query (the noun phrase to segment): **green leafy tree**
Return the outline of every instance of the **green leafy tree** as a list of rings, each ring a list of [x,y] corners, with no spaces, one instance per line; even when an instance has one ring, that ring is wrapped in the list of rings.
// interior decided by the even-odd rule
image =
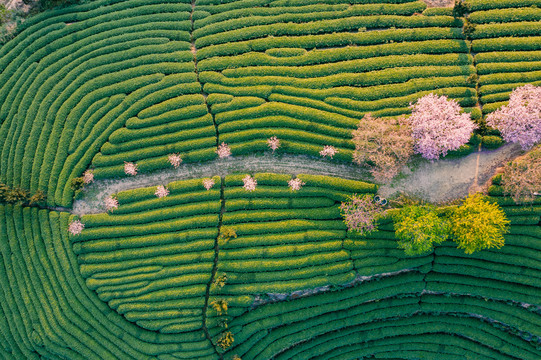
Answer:
[[[489,202],[482,194],[478,193],[468,196],[462,205],[455,209],[451,217],[451,223],[454,239],[458,244],[458,248],[464,249],[466,254],[472,254],[473,252],[493,247],[500,248],[504,245],[504,239],[503,234],[507,233],[510,222],[506,217],[505,213],[497,204]]]
[[[398,247],[405,250],[406,255],[412,256],[429,252],[433,250],[433,245],[438,244],[449,238],[450,232],[450,223],[448,219],[439,217],[434,207],[426,205],[422,206],[414,205],[410,205],[402,208],[395,216],[395,221],[394,226],[396,235],[399,240]]]

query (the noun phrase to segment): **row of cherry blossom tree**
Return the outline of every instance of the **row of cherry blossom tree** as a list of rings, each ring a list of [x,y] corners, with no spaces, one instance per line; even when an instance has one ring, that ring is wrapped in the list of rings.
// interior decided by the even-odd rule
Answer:
[[[387,120],[374,118],[368,113],[360,122],[357,129],[352,132],[355,149],[352,159],[355,163],[369,167],[372,175],[377,182],[387,183],[396,176],[414,153],[418,153],[424,158],[433,161],[447,155],[449,151],[457,150],[468,142],[473,132],[478,126],[473,122],[469,113],[464,113],[457,101],[433,94],[421,97],[415,104],[410,104],[412,111],[411,116]],[[520,144],[523,149],[529,149],[541,140],[541,87],[530,84],[517,88],[511,93],[509,103],[486,117],[487,124],[500,132],[505,141]]]
[[[119,207],[119,201],[113,194],[105,198],[104,203],[107,212],[112,212]],[[246,175],[243,179],[243,188],[249,192],[255,191],[257,186],[257,180],[250,175]],[[84,228],[84,224],[79,220],[75,220],[69,224],[68,231],[73,235],[77,235],[81,233]],[[299,191],[306,184],[300,178],[295,178],[288,181],[288,185],[291,191]],[[155,195],[159,198],[164,198],[170,194],[169,190],[164,185],[158,185],[156,188]],[[215,181],[210,178],[204,178],[202,181],[202,186],[208,191],[215,185]],[[93,178],[91,171],[84,173],[88,176],[89,182],[92,182]]]

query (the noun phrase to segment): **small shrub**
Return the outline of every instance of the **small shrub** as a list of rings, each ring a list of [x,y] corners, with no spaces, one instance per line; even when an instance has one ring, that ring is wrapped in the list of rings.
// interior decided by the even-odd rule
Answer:
[[[503,145],[504,141],[501,137],[492,135],[487,135],[489,136],[483,136],[482,139],[482,146],[487,149],[495,149]]]
[[[78,178],[73,178],[71,181],[70,187],[74,192],[80,190],[84,188],[85,182],[84,178],[82,177],[76,177]]]
[[[218,339],[216,345],[225,350],[230,347],[233,344],[234,340],[233,334],[229,331],[222,333]]]

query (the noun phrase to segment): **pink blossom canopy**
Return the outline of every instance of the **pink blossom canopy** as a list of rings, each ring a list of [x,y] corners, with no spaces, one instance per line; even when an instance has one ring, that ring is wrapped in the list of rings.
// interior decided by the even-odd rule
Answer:
[[[77,220],[75,220],[69,224],[68,230],[72,235],[76,235],[81,234],[81,233],[85,226],[81,221]]]
[[[106,211],[113,211],[113,210],[118,208],[119,204],[118,200],[115,198],[111,196],[110,196],[105,199],[105,203]]]
[[[243,179],[244,184],[243,188],[247,191],[251,191],[250,192],[255,190],[257,185],[257,180],[250,176],[251,175],[246,175]]]
[[[124,169],[125,173],[128,175],[136,176],[138,170],[137,168],[137,165],[131,162],[125,162]]]
[[[425,158],[431,160],[439,159],[439,157],[447,155],[448,151],[456,150],[468,142],[471,136],[472,132],[477,126],[471,119],[470,114],[466,113],[460,113],[462,109],[456,100],[450,100],[445,96],[440,96],[433,94],[429,94],[418,99],[417,103],[409,106],[412,108],[412,114],[408,119],[413,131],[412,135],[415,141],[414,150]]]
[[[301,189],[305,184],[301,179],[297,178],[296,178],[288,181],[288,184],[291,190],[293,191],[297,191]]]
[[[216,151],[217,155],[218,153],[219,158],[225,158],[231,156],[232,153],[229,147],[226,143],[222,142],[223,143],[219,145]]]
[[[215,182],[213,179],[209,178],[204,178],[202,182],[206,190],[209,190],[214,186]]]
[[[517,88],[511,93],[509,103],[487,116],[487,124],[499,130],[506,142],[518,143],[525,150],[530,148],[537,143],[541,141],[541,86],[535,86],[529,84]]]
[[[86,184],[90,184],[94,179],[94,175],[92,170],[86,170],[83,174],[83,182]]]
[[[268,147],[272,150],[273,154],[280,146],[280,141],[276,136],[270,137],[272,138],[267,139],[267,143]]]
[[[320,151],[320,155],[324,157],[328,156],[332,159],[335,154],[339,152],[332,146],[330,145],[325,145],[323,149],[323,150]]]
[[[169,195],[169,190],[164,187],[163,185],[159,185],[158,187],[157,185],[157,191],[156,189],[155,194],[158,198],[162,198],[165,197]]]
[[[169,162],[170,162],[173,167],[178,168],[182,162],[182,160],[179,154],[170,154],[168,157]]]
[[[360,196],[355,194],[346,202],[342,202],[340,208],[346,224],[349,230],[358,232],[363,235],[373,232],[376,228],[376,222],[383,212],[383,209],[373,201],[373,196],[366,194]]]

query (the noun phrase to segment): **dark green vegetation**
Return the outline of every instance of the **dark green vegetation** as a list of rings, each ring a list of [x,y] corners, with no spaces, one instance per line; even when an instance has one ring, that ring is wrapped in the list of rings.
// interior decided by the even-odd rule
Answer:
[[[69,213],[8,204],[0,205],[0,359],[232,359],[236,354],[243,359],[488,359],[538,360],[541,356],[541,226],[541,201],[519,207],[495,185],[489,191],[512,222],[503,247],[467,255],[452,242],[442,242],[426,255],[409,257],[398,247],[391,219],[382,220],[378,231],[365,238],[346,231],[338,205],[353,193],[375,193],[376,185],[320,176],[300,176],[307,184],[296,193],[287,188],[288,174],[255,174],[259,186],[252,194],[242,189],[242,174],[218,178],[209,192],[198,179],[171,183],[167,198],[155,198],[155,187],[119,192],[120,207],[111,213],[82,216],[85,227],[81,235],[68,236]],[[175,0],[96,0],[39,14],[27,20],[18,36],[0,48],[0,182],[25,194],[43,193],[49,206],[71,206],[74,192],[70,183],[91,166],[97,179],[124,176],[123,161],[137,162],[141,173],[171,167],[166,156],[179,152],[186,163],[214,159],[217,142],[230,143],[234,155],[267,149],[266,138],[275,135],[283,141],[279,152],[317,155],[325,144],[338,148],[337,160],[351,162],[351,131],[367,111],[383,117],[409,113],[408,103],[433,90],[456,99],[480,121],[479,94],[484,113],[495,109],[516,85],[541,82],[539,27],[540,15],[536,0],[468,0],[469,41],[464,35],[464,18],[453,18],[451,9],[428,9],[421,1],[399,0],[314,1],[300,0],[181,1]],[[220,345],[233,338],[224,355]],[[233,228],[237,237],[223,235]],[[497,147],[497,138],[486,142]]]
[[[155,187],[118,193],[120,207],[112,213],[82,216],[86,227],[81,235],[67,237],[68,214],[15,206],[2,206],[0,229],[8,237],[1,246],[2,317],[2,356],[28,359],[37,356],[95,359],[104,358],[217,359],[219,349],[207,340],[207,334],[214,343],[227,329],[235,339],[223,357],[230,359],[236,354],[244,359],[329,358],[352,359],[373,354],[382,357],[392,353],[402,359],[439,357],[445,359],[538,359],[540,328],[539,297],[541,229],[538,225],[541,201],[528,208],[516,206],[512,199],[498,196],[499,186],[492,186],[491,193],[512,222],[504,248],[467,255],[450,241],[436,246],[434,253],[409,258],[397,245],[390,219],[381,221],[380,230],[365,238],[347,233],[339,213],[339,203],[351,193],[373,192],[376,188],[369,184],[319,176],[299,175],[307,184],[295,193],[287,187],[288,175],[255,174],[259,187],[250,194],[243,189],[240,174],[217,180],[210,192],[204,189],[199,179],[169,183],[170,195],[160,200],[153,195]],[[296,290],[313,288],[326,290],[302,299]],[[219,315],[210,303],[225,300],[229,309]],[[238,236],[218,241],[218,231],[235,230]],[[287,300],[274,302],[280,297],[266,293],[282,293]],[[222,207],[221,228],[217,228]],[[216,279],[227,279],[218,285]]]

